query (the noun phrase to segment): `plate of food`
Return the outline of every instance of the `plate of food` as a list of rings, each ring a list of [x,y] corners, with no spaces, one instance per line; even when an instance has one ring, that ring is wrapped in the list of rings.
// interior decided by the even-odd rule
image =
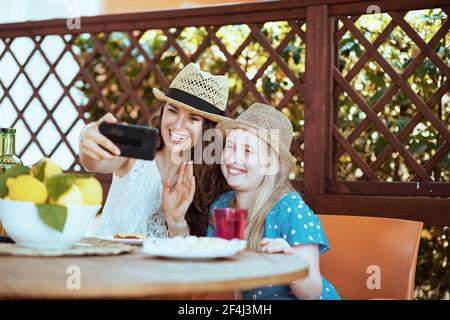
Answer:
[[[149,239],[146,235],[133,233],[127,233],[129,234],[123,233],[118,233],[120,234],[109,235],[105,235],[97,237],[98,239],[103,240],[120,242],[128,244],[131,244],[142,245],[144,241],[148,240]]]
[[[143,247],[141,251],[144,255],[181,259],[212,259],[230,257],[235,255],[245,249],[247,242],[243,240],[234,239],[232,240],[226,240],[221,238],[209,237],[202,237],[190,236],[188,237],[178,237],[167,239],[152,239],[144,241]]]

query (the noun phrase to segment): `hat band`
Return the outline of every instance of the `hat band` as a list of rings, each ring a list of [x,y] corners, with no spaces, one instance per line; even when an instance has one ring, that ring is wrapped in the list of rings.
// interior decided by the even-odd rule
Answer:
[[[225,115],[225,112],[219,109],[212,104],[198,97],[179,89],[173,88],[169,88],[166,93],[166,96],[185,104],[193,107],[201,111],[212,114],[223,116]]]

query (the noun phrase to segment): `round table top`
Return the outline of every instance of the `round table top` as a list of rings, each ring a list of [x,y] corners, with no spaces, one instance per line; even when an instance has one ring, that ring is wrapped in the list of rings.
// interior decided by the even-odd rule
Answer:
[[[236,290],[244,290],[269,285],[287,284],[295,280],[305,278],[308,273],[308,264],[298,256],[283,254],[262,254],[248,249],[231,258],[212,260],[179,260],[158,258],[146,256],[137,250],[131,253],[114,256],[52,257],[34,257],[0,256],[0,298],[24,299],[28,298],[61,299],[80,299],[113,298],[130,299],[172,297],[190,294]],[[79,288],[73,286],[74,269],[79,271]]]

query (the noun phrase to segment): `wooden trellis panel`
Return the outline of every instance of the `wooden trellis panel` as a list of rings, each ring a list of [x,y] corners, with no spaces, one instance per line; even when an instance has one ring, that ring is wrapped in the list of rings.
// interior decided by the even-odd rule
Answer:
[[[304,166],[304,178],[292,181],[315,211],[322,213],[370,215],[415,219],[436,224],[450,224],[450,183],[433,181],[430,172],[450,150],[450,132],[447,124],[435,115],[433,108],[450,89],[450,68],[434,50],[437,44],[448,35],[450,23],[448,18],[429,42],[425,42],[404,19],[408,11],[427,8],[441,8],[448,17],[450,13],[448,2],[443,0],[423,1],[376,1],[376,5],[392,19],[374,42],[369,42],[355,23],[372,2],[357,0],[310,0],[306,1],[281,1],[203,8],[81,18],[81,29],[67,29],[65,20],[30,22],[0,25],[0,65],[7,60],[16,65],[17,71],[8,83],[3,83],[0,70],[0,116],[4,105],[11,104],[14,117],[11,127],[22,123],[29,135],[28,142],[19,150],[22,157],[32,146],[44,156],[53,156],[62,149],[73,157],[68,169],[78,169],[77,150],[71,139],[80,129],[80,124],[89,121],[84,113],[94,105],[118,115],[130,104],[140,113],[139,123],[146,123],[156,103],[148,105],[139,90],[150,76],[155,77],[158,88],[166,89],[171,81],[161,69],[160,62],[168,52],[176,51],[180,68],[190,62],[199,61],[211,46],[216,46],[224,57],[224,64],[215,72],[219,74],[234,74],[242,83],[242,89],[230,97],[228,115],[233,117],[249,96],[255,101],[269,103],[280,110],[287,107],[300,109],[304,114],[305,125],[292,144],[292,152]],[[375,61],[392,80],[391,85],[372,106],[352,87],[352,81],[370,60]],[[378,51],[395,28],[401,28],[420,50],[404,70],[399,74]],[[428,121],[444,140],[436,151],[425,163],[420,164],[402,143],[420,121]],[[398,92],[402,92],[419,110],[399,132],[393,134],[378,115]],[[425,59],[429,59],[446,78],[430,98],[425,101],[415,93],[406,80],[412,75]],[[366,116],[347,137],[343,134],[337,123],[337,100],[345,92]],[[366,161],[352,145],[369,126],[373,126],[388,143],[373,162]],[[348,31],[365,51],[345,75],[339,70],[338,43]],[[409,182],[383,182],[377,172],[389,159],[393,153],[398,153],[413,174]],[[291,85],[277,102],[265,95],[258,84],[274,64]],[[233,53],[229,51],[219,33],[221,27],[230,25],[244,25],[249,32]],[[305,72],[298,73],[281,56],[295,40],[306,46]],[[254,44],[258,45],[268,58],[250,75],[246,73],[239,58],[248,47]],[[341,181],[337,176],[338,158],[347,153],[353,164],[364,173],[359,181]],[[189,54],[180,43],[179,38],[185,28],[204,29],[205,35],[195,50]],[[262,31],[265,23],[280,21],[289,26],[289,30],[276,44]],[[141,41],[148,30],[158,30],[165,38],[161,48],[150,54]],[[54,118],[64,99],[79,116],[63,128]],[[117,58],[107,48],[108,40],[116,32],[124,34],[130,43]],[[37,54],[41,56],[48,69],[38,83],[33,82],[27,69]],[[25,113],[37,101],[43,108],[45,115],[37,128],[31,128]],[[133,52],[138,52],[144,62],[136,77],[128,78],[122,69],[126,63],[134,59]],[[23,106],[17,104],[14,88],[23,76],[32,92]],[[19,60],[13,44],[22,37],[32,40],[33,47],[24,61]],[[78,71],[67,81],[58,70],[59,63],[68,55],[74,62]],[[54,134],[60,136],[60,141],[48,151],[42,133],[47,123],[54,127]],[[47,37],[56,38],[63,45],[55,59],[48,59],[45,45]],[[80,36],[89,38],[93,45],[92,50],[82,57],[73,47]],[[46,101],[43,89],[51,79],[61,89],[50,106]],[[71,93],[80,81],[89,86],[89,94],[82,104]],[[113,79],[121,89],[113,102],[105,93]],[[100,56],[106,69],[100,80],[93,72]]]
[[[94,43],[93,50],[81,60],[79,55],[74,52],[73,45],[76,39],[77,35],[56,35],[65,46],[54,63],[50,62],[40,45],[46,36],[31,37],[36,46],[22,66],[17,59],[10,45],[14,41],[15,37],[6,37],[1,40],[6,44],[0,56],[0,60],[9,53],[20,67],[14,79],[6,86],[0,81],[0,86],[5,93],[0,99],[0,105],[6,97],[10,100],[16,111],[16,118],[10,126],[14,126],[22,119],[31,135],[29,140],[18,156],[22,156],[34,141],[45,156],[52,156],[57,148],[63,144],[68,146],[74,160],[69,169],[76,169],[78,164],[76,152],[65,137],[74,127],[78,119],[74,121],[64,133],[52,116],[52,106],[46,107],[47,117],[42,121],[40,126],[34,131],[28,126],[24,114],[35,97],[45,106],[45,102],[39,91],[50,75],[54,75],[63,89],[62,93],[54,105],[58,105],[64,97],[68,97],[82,119],[84,114],[92,105],[96,104],[108,112],[118,115],[126,102],[130,102],[138,107],[142,115],[138,123],[147,123],[153,109],[158,102],[148,106],[137,93],[140,86],[152,73],[157,77],[159,87],[163,90],[167,89],[170,82],[161,70],[158,63],[166,52],[171,48],[175,49],[183,65],[196,61],[210,45],[217,45],[226,58],[226,62],[217,73],[222,74],[232,69],[243,82],[244,86],[243,90],[229,101],[228,115],[232,116],[245,97],[249,94],[253,96],[255,101],[271,104],[280,109],[284,108],[294,95],[304,96],[304,75],[297,77],[280,55],[289,43],[297,37],[304,42],[306,35],[300,28],[304,21],[298,20],[286,20],[291,29],[276,47],[272,47],[271,43],[261,31],[262,24],[251,23],[246,24],[251,32],[232,55],[217,34],[219,27],[206,25],[196,27],[203,27],[207,30],[207,34],[197,49],[192,55],[188,55],[178,43],[177,37],[182,33],[184,27],[161,29],[167,39],[163,46],[152,56],[142,47],[140,40],[147,30],[120,31],[132,41],[117,61],[106,48],[111,32],[89,33],[89,37]],[[256,82],[264,76],[267,69],[272,63],[276,63],[293,85],[280,102],[276,104],[269,100],[258,90]],[[250,42],[257,43],[268,53],[268,58],[252,77],[247,76],[236,59],[246,49]],[[28,63],[37,51],[41,52],[49,69],[46,75],[35,88],[25,69]],[[14,101],[15,97],[9,93],[21,73],[25,75],[33,92],[23,109],[19,109]],[[52,121],[61,136],[61,141],[49,152],[45,152],[37,136],[47,121]],[[56,67],[65,53],[69,53],[77,64],[79,70],[70,83],[65,85],[56,71]],[[134,50],[138,50],[145,60],[145,66],[134,79],[128,78],[121,68],[128,60],[133,59],[130,54]],[[89,85],[91,93],[86,104],[82,105],[76,102],[70,93],[75,83],[80,80]],[[103,92],[113,78],[117,79],[122,90],[117,102],[108,101]],[[97,55],[102,55],[107,68],[104,79],[99,82],[90,71],[95,67]],[[301,149],[296,148],[301,159]]]
[[[335,65],[333,69],[333,75],[338,87],[336,92],[345,91],[367,116],[350,135],[348,140],[341,134],[337,126],[333,124],[333,135],[342,147],[337,150],[337,159],[346,151],[359,166],[370,181],[379,181],[375,171],[383,164],[392,152],[396,151],[402,156],[409,167],[413,169],[415,173],[414,180],[429,182],[433,181],[427,172],[450,150],[450,132],[445,123],[436,116],[432,110],[434,106],[450,88],[450,68],[432,49],[448,34],[450,23],[448,18],[429,43],[425,43],[415,30],[403,19],[404,13],[394,12],[388,12],[393,19],[386,29],[372,45],[353,23],[360,17],[356,16],[339,18],[344,24],[343,30],[338,30],[341,36],[345,30],[349,30],[353,35],[364,47],[366,52],[345,78]],[[350,84],[352,77],[360,71],[369,58],[373,58],[394,81],[385,94],[371,107]],[[442,151],[435,154],[424,167],[420,166],[409,151],[400,142],[407,137],[418,123],[424,118],[429,121],[445,140],[441,147]],[[421,51],[408,66],[401,75],[387,62],[377,50],[377,46],[385,41],[395,26],[399,26],[415,43]],[[419,111],[397,135],[393,134],[377,115],[398,90],[404,92],[419,110]],[[439,69],[447,79],[444,83],[426,103],[412,89],[406,80],[418,67],[427,56]],[[377,159],[370,165],[364,162],[351,145],[369,124],[373,124],[389,142],[389,146],[385,148]],[[444,11],[449,15],[450,10],[446,7]]]

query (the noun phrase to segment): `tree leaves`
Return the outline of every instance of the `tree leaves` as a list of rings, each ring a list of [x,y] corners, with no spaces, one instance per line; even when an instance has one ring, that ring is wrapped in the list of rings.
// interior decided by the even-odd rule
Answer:
[[[44,223],[50,227],[62,233],[64,229],[65,224],[67,217],[67,208],[64,206],[49,204],[40,204],[36,206],[38,207],[38,212],[39,216]]]
[[[412,154],[416,156],[418,156],[425,152],[428,148],[428,146],[426,143],[422,142],[417,142],[412,144],[411,144],[409,149]]]
[[[445,169],[450,169],[450,152],[448,152],[446,156],[443,158],[442,162],[444,166]]]
[[[378,157],[385,148],[386,148],[387,144],[385,140],[381,138],[380,138],[376,141],[375,146],[375,156]]]
[[[411,118],[406,116],[402,116],[398,118],[396,123],[398,128],[399,128],[399,131],[401,131],[411,119]]]
[[[279,89],[280,85],[276,81],[272,81],[270,78],[266,77],[263,81],[263,91],[265,95],[269,97],[275,92]]]
[[[339,51],[340,55],[345,56],[347,56],[351,53],[349,52],[354,52],[357,54],[355,55],[359,57],[362,55],[363,51],[360,46],[358,42],[355,40],[350,38],[347,41],[343,40],[345,41],[344,44],[339,47]]]
[[[368,99],[368,102],[370,106],[373,106],[378,100],[378,99],[382,97],[387,90],[387,88],[385,87],[381,87],[373,96]]]

